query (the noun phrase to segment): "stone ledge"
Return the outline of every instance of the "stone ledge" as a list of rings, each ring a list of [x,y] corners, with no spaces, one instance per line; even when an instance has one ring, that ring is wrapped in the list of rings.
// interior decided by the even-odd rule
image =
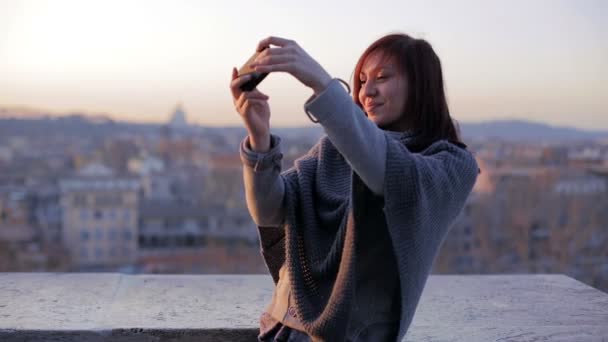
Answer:
[[[115,273],[0,273],[0,341],[256,341],[259,315],[271,299],[273,288],[272,278],[266,275],[131,275]],[[564,275],[432,275],[428,280],[406,341],[608,341],[608,295],[600,291]]]

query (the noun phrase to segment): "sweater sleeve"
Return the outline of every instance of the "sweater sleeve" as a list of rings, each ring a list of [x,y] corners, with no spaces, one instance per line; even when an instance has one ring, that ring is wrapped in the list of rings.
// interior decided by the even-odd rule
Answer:
[[[369,189],[377,195],[382,195],[384,179],[386,156],[386,141],[385,132],[365,116],[364,112],[356,105],[337,79],[333,79],[324,91],[316,96],[311,97],[304,105],[305,110],[317,118],[332,143]]]
[[[254,151],[250,148],[249,136],[245,137],[240,144],[240,157],[243,164],[243,176],[247,206],[251,216],[256,225],[267,227],[276,227],[280,226],[284,218],[283,200],[284,192],[284,183],[280,175],[281,169],[281,163],[283,155],[280,151],[280,137],[271,134],[271,147],[268,152],[262,153]]]
[[[298,174],[295,165],[281,173],[282,152],[280,154],[280,137],[271,134],[271,149],[265,153],[259,153],[251,150],[249,138],[245,136],[240,145],[240,156],[243,163],[243,171],[247,205],[250,213],[258,228],[263,258],[276,285],[280,277],[279,272],[285,261],[285,230],[281,228],[285,222],[285,196],[293,197],[299,195],[295,193],[289,193],[284,183],[288,181],[292,184],[297,182]],[[303,156],[297,159],[295,163],[301,162],[307,163],[318,158],[319,150],[323,140],[322,138]],[[292,190],[298,191],[296,187]]]

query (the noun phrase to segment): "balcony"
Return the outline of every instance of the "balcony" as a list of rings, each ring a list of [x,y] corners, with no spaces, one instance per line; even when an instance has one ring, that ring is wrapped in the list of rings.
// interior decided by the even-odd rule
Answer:
[[[269,275],[129,275],[117,273],[0,273],[0,341],[256,341],[259,314],[271,300],[273,284]],[[415,316],[404,341],[608,341],[608,294],[566,276],[553,274],[523,275],[432,275],[428,280]]]

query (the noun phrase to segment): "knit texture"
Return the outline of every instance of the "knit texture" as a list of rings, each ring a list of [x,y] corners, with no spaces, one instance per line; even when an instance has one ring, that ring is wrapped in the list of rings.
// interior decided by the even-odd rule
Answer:
[[[279,278],[279,270],[285,261],[288,268],[297,315],[311,337],[316,341],[341,341],[345,339],[355,294],[355,275],[356,269],[355,246],[366,243],[357,239],[363,205],[370,191],[325,135],[306,155],[296,160],[293,167],[282,173],[285,186],[285,219],[281,227],[259,227],[263,258],[276,284]],[[401,310],[399,340],[405,335],[410,325],[434,260],[451,224],[462,209],[477,177],[478,169],[476,161],[469,151],[445,140],[437,141],[419,153],[411,153],[407,146],[415,142],[415,138],[404,136],[397,140],[386,135],[387,147],[386,170],[383,188],[384,204],[382,217],[386,220],[399,271]]]

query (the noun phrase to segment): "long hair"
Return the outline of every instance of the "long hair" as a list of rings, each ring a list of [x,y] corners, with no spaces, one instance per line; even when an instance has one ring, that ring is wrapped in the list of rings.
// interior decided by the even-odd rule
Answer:
[[[378,51],[385,60],[393,58],[396,63],[399,72],[405,75],[408,84],[407,99],[404,111],[401,116],[413,125],[412,129],[417,132],[413,148],[420,151],[437,140],[446,139],[465,146],[461,141],[457,123],[450,116],[445,94],[442,69],[440,60],[429,43],[423,39],[417,39],[402,33],[387,35],[373,42],[363,53],[356,64],[353,77],[353,101],[362,108],[358,95],[361,88],[361,82],[359,77],[363,64],[368,56]]]

